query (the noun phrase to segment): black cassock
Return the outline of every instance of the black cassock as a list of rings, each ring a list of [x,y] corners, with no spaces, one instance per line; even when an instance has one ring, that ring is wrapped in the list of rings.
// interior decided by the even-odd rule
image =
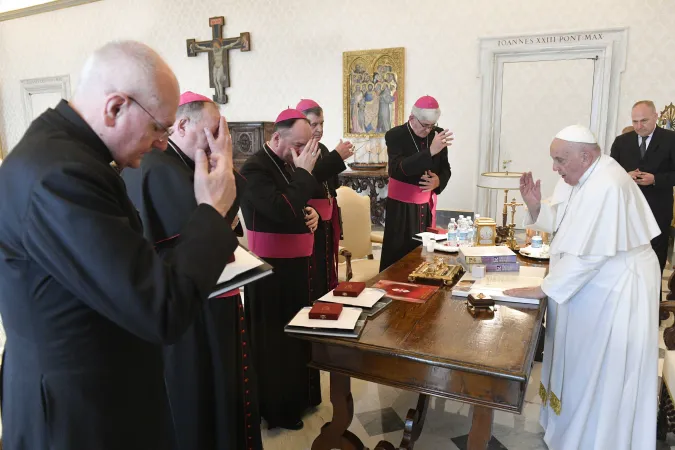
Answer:
[[[388,154],[388,172],[391,179],[417,186],[422,176],[428,170],[439,176],[440,185],[433,192],[438,195],[444,190],[451,176],[451,171],[448,160],[448,151],[446,147],[432,157],[429,149],[436,133],[443,130],[437,127],[425,138],[417,137],[407,123],[391,129],[384,135]],[[431,224],[432,217],[430,208],[428,204],[406,203],[387,197],[385,213],[385,227],[380,266],[380,272],[398,261],[408,253],[420,245],[420,241],[412,240],[415,234],[425,231]]]
[[[319,371],[307,367],[310,357],[310,345],[305,341],[287,336],[282,329],[302,307],[310,305],[311,270],[310,265],[313,238],[305,223],[303,210],[313,193],[320,187],[312,175],[303,169],[294,169],[288,166],[266,146],[249,158],[241,169],[241,175],[247,180],[247,186],[241,197],[241,207],[248,232],[248,246],[274,268],[274,274],[245,287],[245,298],[251,322],[250,329],[255,365],[258,371],[260,411],[270,427],[297,424],[306,409],[321,402]],[[276,257],[265,257],[256,249],[256,239],[251,232],[276,237],[271,249],[276,252]],[[298,236],[309,238],[310,245],[306,256],[297,256],[296,249],[286,245],[291,239]]]
[[[210,299],[206,301],[195,322],[177,343],[166,347],[164,353],[166,383],[171,411],[171,423],[175,430],[176,442],[172,448],[179,450],[198,449],[202,450],[261,449],[260,422],[255,394],[255,374],[248,353],[243,346],[247,339],[246,324],[240,296],[236,294],[227,297]],[[180,234],[192,212],[197,208],[194,192],[194,162],[181,151],[173,142],[169,141],[169,146],[165,152],[154,150],[143,158],[140,169],[126,169],[122,172],[130,197],[140,212],[146,237],[155,244],[158,252],[165,256],[180,240]],[[232,223],[238,211],[238,202],[227,215],[227,223]],[[235,172],[238,192],[244,188],[243,179]],[[237,241],[227,254],[232,255]]]
[[[312,263],[312,300],[316,300],[337,286],[337,260],[336,255],[340,237],[341,227],[336,196],[336,191],[339,186],[338,174],[346,169],[344,162],[337,151],[330,151],[320,142],[320,156],[312,173],[320,187],[313,193],[311,203],[316,200],[323,202],[325,209],[327,201],[331,216],[328,221],[322,216],[314,233],[314,249]]]
[[[14,450],[166,450],[171,437],[166,420],[168,414],[163,374],[162,345],[176,341],[194,320],[226,264],[234,236],[216,210],[206,204],[197,208],[181,231],[182,241],[174,248],[169,262],[162,259],[143,236],[141,221],[126,192],[124,181],[111,166],[112,155],[96,134],[64,100],[37,118],[0,168],[0,308],[7,336],[3,370],[2,420],[4,448]]]

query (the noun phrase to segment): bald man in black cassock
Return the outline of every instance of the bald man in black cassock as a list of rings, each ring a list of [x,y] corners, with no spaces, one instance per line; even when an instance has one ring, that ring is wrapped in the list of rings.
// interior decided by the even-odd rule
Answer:
[[[125,186],[111,162],[122,168],[139,166],[141,156],[155,147],[166,148],[167,129],[174,121],[179,98],[178,83],[173,73],[156,53],[141,43],[125,41],[105,45],[88,60],[73,99],[45,112],[32,123],[24,136],[0,167],[0,309],[7,336],[2,378],[3,445],[7,450],[167,450],[171,434],[166,421],[168,413],[163,375],[162,346],[178,339],[192,323],[221,274],[235,238],[223,217],[236,196],[225,159],[219,159],[210,171],[204,152],[198,153],[194,189],[199,206],[189,216],[170,258],[163,261],[143,235],[138,214],[127,196]]]

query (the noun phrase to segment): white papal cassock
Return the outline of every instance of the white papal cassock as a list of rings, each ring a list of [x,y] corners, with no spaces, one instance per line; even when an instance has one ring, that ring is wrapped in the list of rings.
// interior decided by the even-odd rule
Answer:
[[[658,305],[661,279],[658,260],[650,245],[650,240],[661,232],[642,193],[624,169],[609,156],[601,155],[584,174],[576,186],[570,186],[561,179],[556,186],[552,198],[542,201],[540,213],[536,222],[526,217],[526,227],[555,233],[550,246],[550,271],[541,288],[548,297],[547,323],[540,395],[542,399],[540,422],[546,431],[544,439],[551,450],[629,449],[634,450],[654,450],[656,443],[658,337]]]

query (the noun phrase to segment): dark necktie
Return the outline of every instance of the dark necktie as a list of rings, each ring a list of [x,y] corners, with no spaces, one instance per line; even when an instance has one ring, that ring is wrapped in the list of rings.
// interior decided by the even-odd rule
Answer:
[[[647,148],[647,137],[642,137],[642,141],[640,145],[640,149],[641,159],[643,159],[645,155]]]

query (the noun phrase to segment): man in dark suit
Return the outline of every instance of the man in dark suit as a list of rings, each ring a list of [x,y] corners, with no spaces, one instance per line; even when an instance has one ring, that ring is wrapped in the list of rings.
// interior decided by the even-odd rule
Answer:
[[[661,128],[656,125],[658,116],[654,103],[650,101],[639,101],[632,107],[632,123],[635,130],[618,136],[611,147],[611,155],[631,176],[639,186],[648,202],[662,233],[652,240],[652,246],[659,260],[661,271],[665,268],[668,248],[670,226],[673,216],[673,186],[675,186],[675,132]]]

